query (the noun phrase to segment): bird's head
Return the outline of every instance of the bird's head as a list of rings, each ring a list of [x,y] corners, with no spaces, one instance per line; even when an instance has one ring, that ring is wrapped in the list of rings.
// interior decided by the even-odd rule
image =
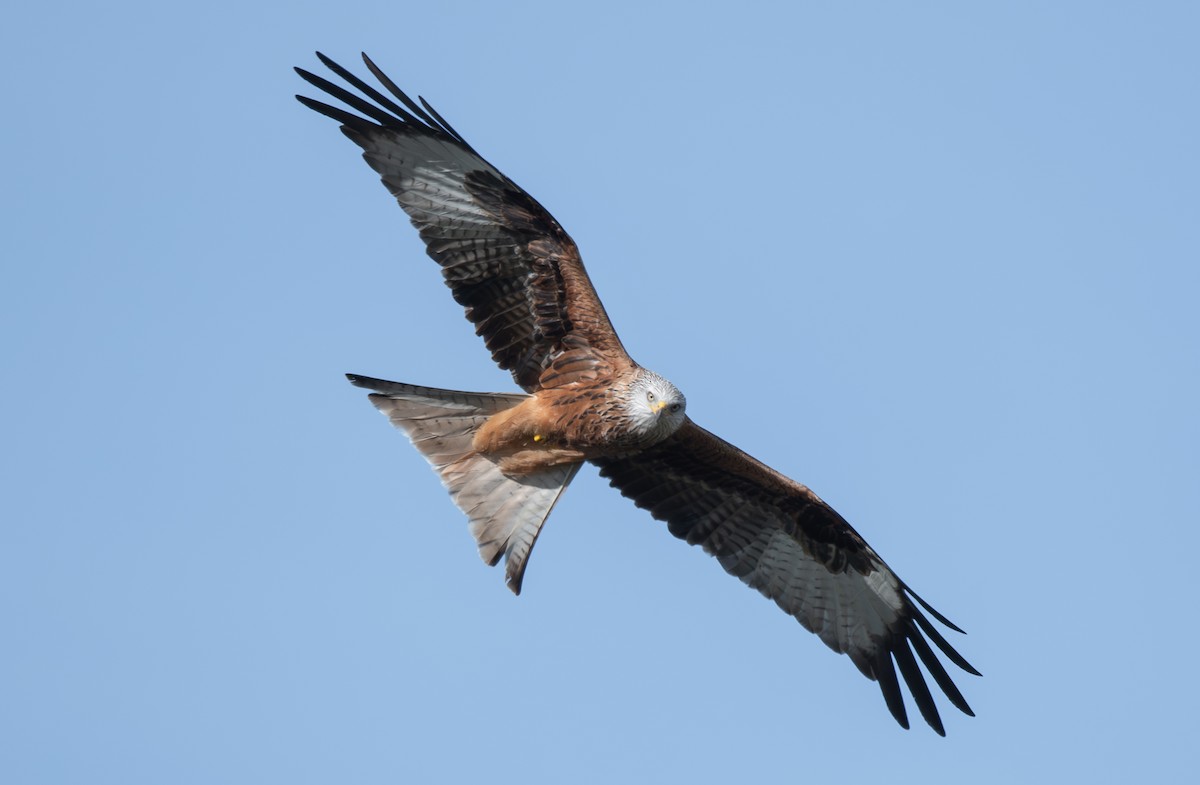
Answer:
[[[673,433],[684,423],[686,416],[686,398],[670,381],[651,371],[640,369],[630,386],[625,408],[635,430],[656,440],[665,438]]]

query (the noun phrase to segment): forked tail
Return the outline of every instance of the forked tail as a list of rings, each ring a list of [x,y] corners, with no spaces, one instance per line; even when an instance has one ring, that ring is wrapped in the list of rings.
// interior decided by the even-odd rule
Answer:
[[[506,583],[513,592],[519,595],[527,560],[543,524],[581,464],[559,465],[528,476],[510,477],[502,473],[495,462],[473,450],[473,435],[493,415],[522,403],[528,396],[519,394],[475,393],[431,388],[348,374],[347,378],[355,385],[373,391],[369,400],[410,438],[415,447],[423,454],[441,478],[457,506],[467,515],[483,561],[495,566],[503,555],[506,562]]]

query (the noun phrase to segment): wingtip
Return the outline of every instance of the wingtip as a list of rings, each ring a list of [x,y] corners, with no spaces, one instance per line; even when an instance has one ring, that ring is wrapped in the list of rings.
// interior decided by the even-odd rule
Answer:
[[[889,711],[898,724],[906,730],[911,729],[903,697],[890,654],[885,651],[881,651],[875,660],[873,668],[873,675],[881,691]]]
[[[945,736],[944,724],[940,716],[935,700],[919,667],[913,653],[905,639],[900,639],[892,649],[892,657],[922,717],[931,728],[940,735]]]
[[[938,621],[950,629],[961,634],[967,634],[965,630],[958,626],[937,610],[905,584],[904,589],[917,603],[933,616]]]
[[[377,75],[380,71],[378,67],[365,51],[361,51],[360,55],[363,62],[372,73]]]

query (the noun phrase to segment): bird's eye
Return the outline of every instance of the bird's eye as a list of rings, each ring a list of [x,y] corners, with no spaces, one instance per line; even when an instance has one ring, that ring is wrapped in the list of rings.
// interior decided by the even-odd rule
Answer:
[[[653,402],[655,400],[655,396],[653,392],[648,391],[647,394],[647,399],[649,402]]]
[[[670,411],[673,413],[678,413],[682,406],[677,403],[670,406]]]

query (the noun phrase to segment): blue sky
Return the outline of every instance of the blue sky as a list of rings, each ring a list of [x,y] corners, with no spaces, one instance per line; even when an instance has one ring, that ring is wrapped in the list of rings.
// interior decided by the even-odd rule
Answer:
[[[630,782],[808,781],[883,776],[898,783],[1179,780],[1197,729],[1193,582],[1200,455],[1200,158],[1195,5],[1183,3],[827,4],[599,4],[584,13],[557,3],[208,3],[190,8],[121,2],[88,8],[14,8],[2,31],[5,254],[0,289],[3,520],[0,530],[0,772],[19,783]],[[895,727],[873,683],[696,549],[687,547],[586,469],[543,531],[519,599],[476,556],[464,522],[418,454],[342,378],[347,371],[457,389],[511,390],[443,287],[410,226],[333,123],[297,105],[293,64],[316,70],[315,48],[351,66],[365,49],[403,86],[428,98],[481,152],[546,205],[574,237],[627,348],[686,392],[694,419],[814,489],[845,515],[910,585],[969,632],[953,642],[986,676],[958,679],[978,718],[944,709],[949,737]]]

